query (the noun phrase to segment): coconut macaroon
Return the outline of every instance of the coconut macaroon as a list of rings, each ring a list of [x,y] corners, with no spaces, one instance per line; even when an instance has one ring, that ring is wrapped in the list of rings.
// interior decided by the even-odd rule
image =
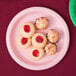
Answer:
[[[36,19],[36,23],[35,24],[37,29],[42,30],[47,28],[48,24],[48,19],[44,17],[41,17]]]
[[[59,39],[59,33],[56,31],[52,29],[53,30],[50,30],[48,31],[47,36],[48,40],[52,43],[56,43]]]
[[[34,24],[30,23],[25,23],[21,26],[20,30],[21,34],[25,36],[27,38],[32,37],[32,36],[35,32],[35,28]]]
[[[18,45],[22,47],[26,48],[30,47],[32,42],[31,43],[31,38],[27,38],[23,36],[20,36],[17,40]]]
[[[31,51],[31,58],[35,60],[37,60],[41,59],[44,55],[44,50],[42,49],[37,48],[32,46]]]
[[[45,50],[48,56],[49,55],[53,55],[57,52],[57,48],[55,44],[49,43],[45,46]]]
[[[33,46],[35,46],[37,48],[42,48],[46,45],[47,41],[46,36],[44,34],[40,33],[35,33],[32,38],[32,42]]]

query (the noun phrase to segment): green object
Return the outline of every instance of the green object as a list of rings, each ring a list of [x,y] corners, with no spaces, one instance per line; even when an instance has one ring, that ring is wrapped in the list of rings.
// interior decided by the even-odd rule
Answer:
[[[69,10],[70,16],[72,21],[76,28],[76,0],[69,0]]]

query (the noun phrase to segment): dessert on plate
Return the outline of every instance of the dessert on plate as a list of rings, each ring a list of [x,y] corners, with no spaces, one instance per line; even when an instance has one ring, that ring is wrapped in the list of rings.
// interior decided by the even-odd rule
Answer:
[[[57,49],[56,44],[48,43],[45,47],[46,54],[49,55],[54,55],[57,51]]]
[[[19,46],[27,48],[31,46],[31,38],[27,38],[23,36],[21,36],[19,37],[17,42]]]
[[[42,48],[46,45],[47,41],[46,36],[44,34],[40,33],[35,33],[32,38],[32,42],[33,46],[35,46],[37,48]]]
[[[44,55],[44,50],[39,48],[33,47],[32,45],[31,54],[31,58],[35,60],[37,60],[41,59]]]
[[[39,17],[41,18],[37,18],[36,21],[35,25],[37,29],[42,30],[47,28],[48,24],[48,19],[44,17]]]
[[[20,30],[21,34],[22,34],[27,38],[32,37],[35,32],[35,28],[34,24],[33,24],[29,22],[28,23],[24,23],[21,27],[20,29],[22,30]]]
[[[20,31],[21,36],[17,39],[17,44],[18,42],[19,46],[23,47],[28,48],[31,46],[30,53],[31,53],[30,57],[35,60],[37,60],[41,59],[44,55],[45,52],[48,56],[53,55],[57,52],[57,48],[56,44],[59,39],[59,33],[53,29],[48,30],[46,35],[44,35],[44,34],[39,32],[38,34],[38,29],[40,32],[40,30],[44,31],[44,28],[45,30],[48,26],[48,19],[44,17],[39,17],[41,18],[37,18],[36,21],[35,25],[29,22],[27,23],[25,23],[21,26]],[[35,27],[36,25],[36,29]]]
[[[48,40],[52,43],[56,43],[59,39],[59,33],[53,29],[52,29],[48,31],[47,36]]]

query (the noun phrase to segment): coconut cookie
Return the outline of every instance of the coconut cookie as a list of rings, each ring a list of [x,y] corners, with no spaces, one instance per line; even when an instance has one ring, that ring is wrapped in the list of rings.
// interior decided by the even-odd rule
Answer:
[[[32,38],[32,42],[33,46],[37,47],[38,48],[43,48],[46,44],[47,40],[44,34],[40,33],[35,33]]]
[[[45,47],[45,50],[48,56],[49,55],[54,55],[56,53],[57,49],[56,45],[54,44],[49,43],[49,45],[48,43]]]
[[[21,34],[22,34],[27,38],[32,37],[32,36],[35,32],[35,26],[31,23],[24,23],[21,27],[21,31],[20,29]]]
[[[41,18],[36,19],[36,24],[35,24],[37,29],[38,29],[42,30],[47,28],[48,24],[48,19],[44,17],[39,17]]]
[[[23,36],[22,36],[20,37],[19,37],[17,42],[19,46],[27,48],[31,46],[31,38],[27,38]]]
[[[44,50],[42,49],[37,48],[33,47],[32,46],[31,53],[31,58],[35,60],[38,60],[42,58],[44,54]]]
[[[50,30],[48,31],[47,36],[48,40],[52,43],[56,43],[59,39],[59,33],[56,31],[52,29],[53,30]]]

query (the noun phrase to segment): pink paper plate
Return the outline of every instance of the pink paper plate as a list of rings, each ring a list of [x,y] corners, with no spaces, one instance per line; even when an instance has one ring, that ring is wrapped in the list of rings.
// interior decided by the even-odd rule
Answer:
[[[6,41],[8,50],[12,58],[20,65],[25,68],[27,68],[33,70],[42,70],[50,68],[54,66],[62,60],[62,59],[65,55],[68,49],[69,45],[69,39],[70,41],[69,36],[69,31],[66,23],[62,17],[54,11],[50,9],[42,7],[30,7],[32,8],[25,9],[17,14],[12,20],[9,25],[7,30],[6,37]],[[46,32],[50,29],[54,29],[59,32],[60,38],[58,43],[57,44],[58,48],[57,46],[57,53],[55,55],[51,56],[49,56],[45,55],[41,60],[37,61],[32,60],[30,56],[30,48],[26,49],[24,49],[18,46],[16,42],[17,36],[19,36],[19,30],[21,25],[25,22],[32,22],[34,23],[37,17],[38,18],[40,17],[45,17],[49,20],[49,24],[48,28],[44,31],[40,31],[38,32],[48,33]]]

